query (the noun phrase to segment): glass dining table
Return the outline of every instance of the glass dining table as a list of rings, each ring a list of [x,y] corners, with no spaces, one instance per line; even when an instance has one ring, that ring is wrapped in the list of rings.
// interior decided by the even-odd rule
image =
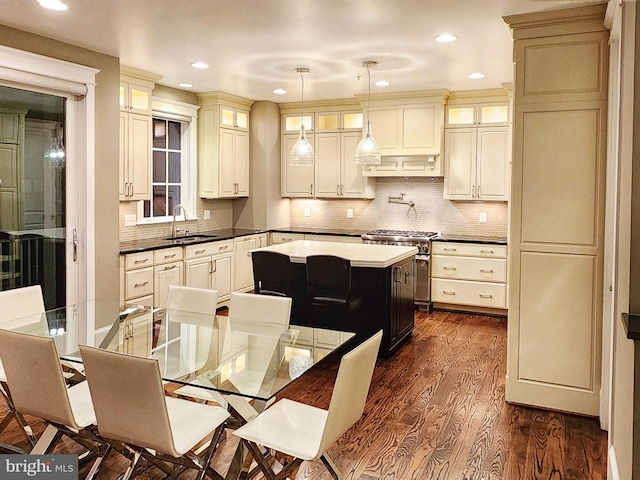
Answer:
[[[203,392],[211,392],[214,400],[220,398],[245,421],[250,420],[275,400],[276,395],[326,355],[348,343],[356,334],[265,322],[259,318],[243,319],[223,315],[207,314],[130,304],[122,310],[118,302],[94,300],[47,311],[42,314],[20,318],[2,324],[2,328],[54,338],[62,363],[82,378],[82,365],[78,346],[82,344],[157,359],[163,380]],[[240,443],[226,478],[237,478],[241,471],[246,453]],[[335,340],[330,347],[323,343],[322,355],[317,355],[309,338],[328,335]],[[97,330],[94,325],[108,325]]]

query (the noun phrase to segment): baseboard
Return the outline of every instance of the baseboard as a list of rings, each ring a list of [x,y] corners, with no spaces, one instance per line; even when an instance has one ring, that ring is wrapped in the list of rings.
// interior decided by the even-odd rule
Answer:
[[[620,473],[619,473],[616,459],[615,450],[613,446],[609,446],[608,463],[607,461],[608,469],[608,477],[607,475],[608,480],[620,480]]]

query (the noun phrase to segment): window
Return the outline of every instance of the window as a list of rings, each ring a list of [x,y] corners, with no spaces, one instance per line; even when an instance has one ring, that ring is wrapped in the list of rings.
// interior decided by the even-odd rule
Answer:
[[[152,134],[153,149],[152,166],[152,200],[139,201],[138,212],[139,223],[155,223],[172,221],[174,207],[180,203],[186,211],[187,219],[183,217],[181,209],[177,218],[181,220],[196,219],[196,173],[197,169],[196,146],[196,106],[163,100],[155,99],[152,102],[153,115]]]
[[[152,172],[152,201],[144,201],[144,218],[151,218],[166,217],[173,214],[174,207],[182,202],[181,193],[181,181],[182,159],[186,156],[186,152],[183,153],[182,144],[183,129],[187,127],[182,122],[153,117],[153,149]]]

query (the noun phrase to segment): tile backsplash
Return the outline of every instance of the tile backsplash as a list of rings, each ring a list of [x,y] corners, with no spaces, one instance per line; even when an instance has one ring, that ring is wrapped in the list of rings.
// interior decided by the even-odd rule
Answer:
[[[423,178],[419,177],[405,178],[377,178],[376,183],[376,198],[371,200],[291,199],[291,227],[311,227],[366,230],[381,229],[419,230],[424,231],[440,231],[444,234],[490,236],[507,236],[508,202],[449,201],[443,198],[444,180],[440,177]],[[388,196],[399,197],[402,192],[406,201],[414,201],[414,207],[388,202]],[[487,221],[483,223],[479,221],[481,213],[485,213]],[[353,209],[353,218],[347,218],[347,209]],[[309,209],[310,216],[304,216],[305,209]]]

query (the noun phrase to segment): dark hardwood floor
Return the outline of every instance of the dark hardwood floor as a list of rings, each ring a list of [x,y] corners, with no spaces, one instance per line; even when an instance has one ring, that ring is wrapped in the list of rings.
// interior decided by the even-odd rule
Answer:
[[[363,418],[330,449],[329,453],[347,479],[485,480],[494,479],[519,480],[606,479],[607,434],[599,428],[599,420],[508,404],[503,400],[506,368],[506,322],[504,318],[437,311],[429,315],[417,311],[414,337],[392,357],[378,360]],[[339,359],[329,357],[322,368],[313,369],[291,385],[280,395],[324,408],[328,407]],[[325,480],[331,478],[320,462],[304,462],[295,479]],[[114,453],[105,462],[98,478],[114,479],[125,470],[125,461]],[[216,469],[224,473],[226,458],[235,445],[235,437],[231,435],[221,443]],[[158,470],[150,470],[144,479],[162,478]],[[75,446],[64,445],[60,453],[74,452]],[[42,424],[33,419],[35,432],[42,431]],[[15,431],[3,434],[2,439],[15,438]]]

